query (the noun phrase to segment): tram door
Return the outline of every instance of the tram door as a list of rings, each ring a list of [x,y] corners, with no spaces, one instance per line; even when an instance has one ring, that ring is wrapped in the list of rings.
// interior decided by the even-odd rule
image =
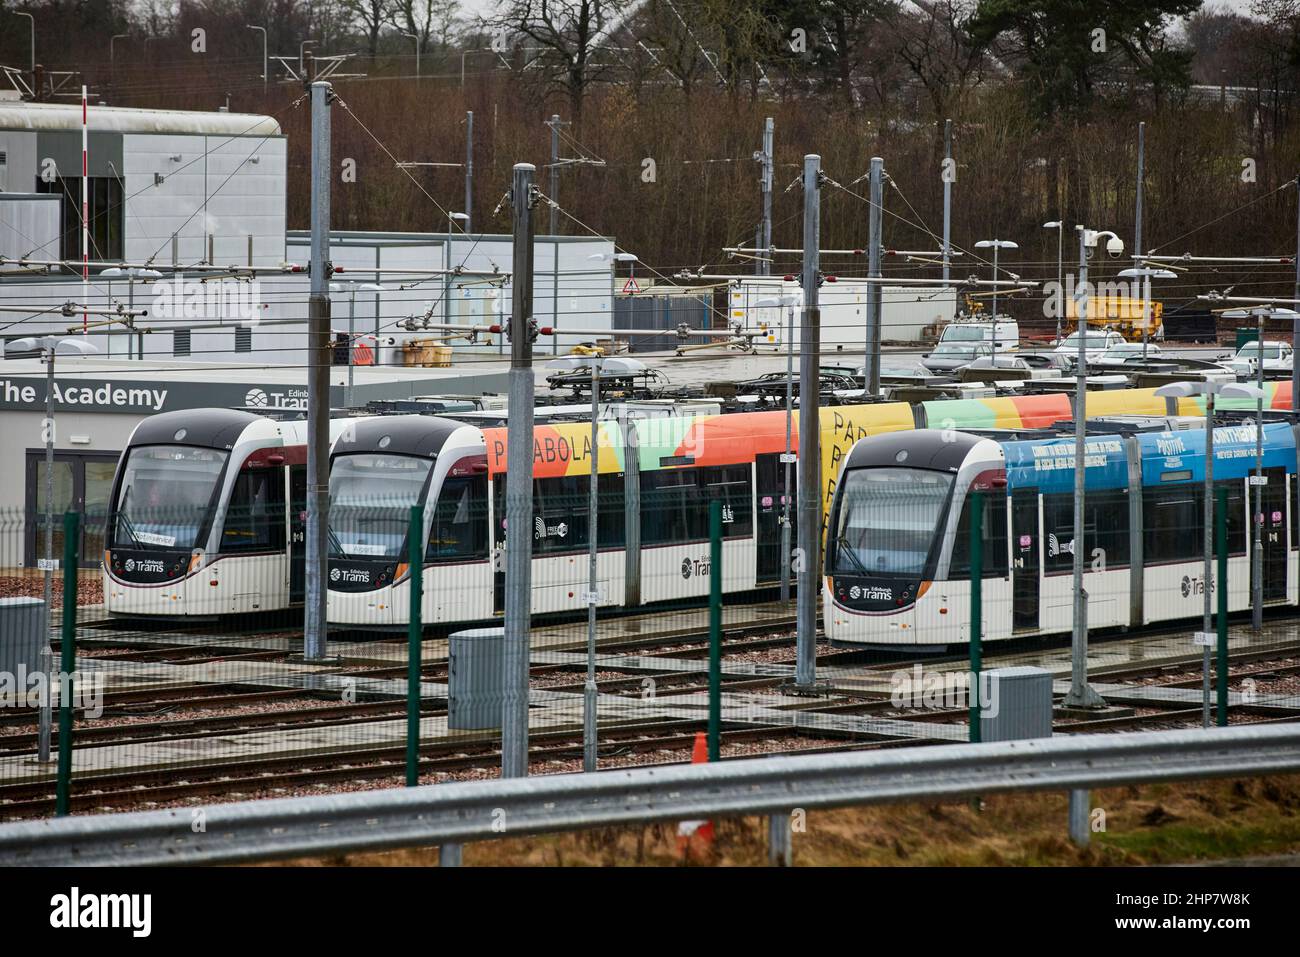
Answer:
[[[1039,626],[1040,553],[1038,493],[1036,489],[1013,491],[1011,498],[1011,524],[1013,571],[1013,626],[1016,631],[1037,630]]]
[[[302,603],[305,598],[306,511],[306,467],[302,465],[294,465],[289,468],[289,599],[291,603]]]
[[[783,506],[785,466],[780,460],[780,454],[756,455],[755,495],[755,531],[757,572],[756,579],[758,584],[774,584],[780,582],[781,562],[781,522]],[[790,507],[792,549],[796,540],[795,508],[796,466],[790,465],[791,492]]]
[[[1263,487],[1261,499],[1262,511],[1262,592],[1264,602],[1286,599],[1287,550],[1286,539],[1286,475],[1283,467],[1264,471],[1268,484]]]

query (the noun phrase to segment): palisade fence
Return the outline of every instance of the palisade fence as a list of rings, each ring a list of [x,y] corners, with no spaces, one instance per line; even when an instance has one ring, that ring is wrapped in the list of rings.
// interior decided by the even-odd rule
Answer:
[[[328,531],[328,634],[323,657],[304,657],[303,601],[308,595],[303,489],[263,485],[226,510],[210,508],[211,490],[196,490],[194,507],[161,509],[146,501],[119,503],[115,528],[102,512],[58,514],[52,530],[51,614],[44,615],[45,500],[0,522],[0,820],[351,790],[495,778],[500,767],[501,713],[513,703],[502,673],[500,623],[505,610],[503,492],[483,478],[418,509],[395,488],[365,504],[333,502]],[[595,707],[598,769],[687,762],[702,731],[719,758],[951,743],[974,740],[970,670],[1032,664],[1051,671],[1058,699],[1069,686],[1073,501],[982,492],[960,504],[938,503],[922,484],[896,482],[860,501],[848,493],[828,522],[826,568],[837,616],[860,630],[835,633],[868,645],[831,645],[818,634],[816,685],[796,688],[795,594],[780,600],[782,501],[754,496],[744,475],[719,474],[640,491],[641,514],[629,517],[616,477],[598,484],[595,589],[591,588],[591,495],[538,483],[531,536],[530,774],[584,770],[584,717]],[[1147,720],[1118,730],[1200,728],[1202,697],[1202,492],[1185,486],[1087,496],[1084,534],[1092,683],[1108,702]],[[1262,514],[1264,626],[1251,628],[1249,576],[1254,533],[1242,483],[1222,483],[1216,566],[1225,568],[1232,620],[1221,647],[1210,647],[1212,707],[1219,724],[1294,718],[1300,710],[1300,636],[1292,619],[1300,592],[1300,546],[1291,494],[1265,500]],[[969,656],[965,638],[977,602],[985,639]],[[926,583],[912,609],[892,599],[908,583]],[[1057,714],[1057,732],[1089,730],[1085,717]],[[1144,588],[1133,590],[1135,550],[1142,551]],[[1231,680],[1218,681],[1227,652],[1235,656]],[[1146,532],[1134,540],[1127,527],[1141,513]],[[1138,610],[1146,623],[1136,637],[1128,617]],[[422,582],[412,629],[412,580]],[[595,594],[594,655],[588,601]]]

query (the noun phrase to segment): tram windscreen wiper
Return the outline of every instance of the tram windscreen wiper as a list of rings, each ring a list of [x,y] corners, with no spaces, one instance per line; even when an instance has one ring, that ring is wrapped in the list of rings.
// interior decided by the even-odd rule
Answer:
[[[125,528],[132,541],[137,547],[141,547],[142,544],[135,532],[133,524],[128,517],[126,511],[126,506],[129,501],[133,486],[128,486],[124,492],[122,502],[117,514],[118,518]]]
[[[840,554],[846,554],[860,575],[865,577],[869,576],[869,572],[858,557],[853,549],[849,548],[845,536],[842,534],[836,538],[836,551],[837,559]]]

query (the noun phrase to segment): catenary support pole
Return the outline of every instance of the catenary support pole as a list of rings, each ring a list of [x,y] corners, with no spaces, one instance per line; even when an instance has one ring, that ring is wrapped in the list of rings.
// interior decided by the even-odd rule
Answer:
[[[942,278],[945,284],[950,279],[951,249],[950,235],[951,223],[953,169],[952,156],[952,119],[946,119],[944,126],[944,138],[945,162],[942,174],[943,188],[943,255]]]
[[[983,566],[982,525],[984,494],[980,491],[972,491],[969,497],[970,518],[969,533],[970,576],[971,586],[969,640],[970,691],[969,696],[969,740],[974,743],[981,742],[980,705],[978,698],[979,680],[982,664],[982,578]]]
[[[69,813],[72,749],[75,654],[78,562],[80,531],[80,514],[68,511],[64,516],[63,527],[64,534],[61,663],[59,679],[59,742],[56,785],[56,816],[65,816]]]
[[[761,234],[756,262],[756,274],[764,276],[771,275],[772,219],[773,160],[774,120],[771,116],[765,119],[761,154],[762,218],[760,230]]]
[[[802,284],[804,297],[800,360],[800,390],[798,516],[796,679],[796,687],[811,690],[815,684],[817,611],[821,577],[821,503],[819,403],[820,359],[819,258],[821,157],[813,153],[804,157],[803,183],[804,203]]]
[[[1295,278],[1293,296],[1296,301],[1300,303],[1300,175],[1295,179],[1297,198],[1297,221],[1295,271]],[[1300,412],[1300,361],[1293,359],[1293,366],[1291,378],[1292,390],[1291,408],[1293,412]],[[1300,349],[1300,308],[1297,308],[1293,320],[1293,349]]]
[[[419,783],[420,710],[421,706],[422,620],[423,550],[424,505],[416,504],[410,509],[407,536],[409,575],[407,690],[406,787],[416,787]]]
[[[796,457],[793,451],[792,436],[794,371],[793,366],[794,318],[795,312],[793,300],[787,306],[787,329],[786,333],[787,373],[785,405],[786,420],[785,425],[785,450],[781,458],[783,466],[781,537],[781,570],[780,599],[783,604],[790,600],[791,582],[792,517],[794,509],[792,471]]]
[[[722,550],[723,502],[716,498],[709,504],[710,552],[709,583],[709,649],[707,745],[709,762],[720,762],[721,704],[721,643],[722,621]]]
[[[1255,471],[1251,481],[1253,494],[1252,523],[1254,532],[1251,559],[1251,592],[1252,626],[1256,634],[1262,632],[1263,596],[1263,512],[1262,495],[1265,478],[1263,474],[1263,393],[1264,381],[1263,370],[1264,360],[1265,308],[1260,308],[1256,310],[1258,358],[1256,372],[1257,379],[1256,386],[1261,394],[1256,401]]]
[[[534,245],[535,235],[533,221],[535,167],[531,164],[514,165],[511,198],[513,213],[512,312],[508,329],[511,346],[508,401],[507,456],[514,455],[514,467],[508,468],[506,493],[504,643],[505,694],[502,741],[502,776],[508,778],[528,775],[528,716],[531,606],[531,560],[533,536],[533,461],[534,381],[532,368]]]
[[[466,152],[464,212],[467,217],[464,222],[464,232],[468,234],[472,233],[473,227],[473,123],[474,115],[472,111],[466,111]]]
[[[1205,460],[1203,498],[1203,571],[1202,580],[1203,602],[1203,671],[1202,680],[1203,689],[1202,725],[1207,729],[1211,723],[1211,645],[1209,639],[1212,627],[1213,537],[1213,485],[1215,392],[1209,391],[1206,396]]]
[[[587,670],[584,691],[583,731],[584,753],[584,770],[588,772],[597,770],[597,702],[598,690],[596,680],[596,633],[598,594],[598,534],[599,504],[598,495],[600,370],[601,356],[591,356],[592,416],[588,516],[588,576],[587,611],[588,623],[587,646]]]
[[[1076,846],[1082,848],[1088,846],[1090,838],[1090,791],[1083,789],[1071,789],[1068,795],[1068,831],[1071,842]]]
[[[1087,680],[1087,595],[1083,585],[1084,558],[1086,551],[1084,536],[1085,447],[1087,379],[1086,331],[1087,327],[1087,228],[1079,226],[1079,277],[1076,291],[1079,343],[1076,359],[1076,393],[1074,413],[1075,427],[1072,569],[1073,581],[1073,616],[1071,662],[1071,688],[1063,703],[1069,707],[1094,708],[1103,706],[1104,702]]]
[[[1226,486],[1216,490],[1216,544],[1218,573],[1216,593],[1217,597],[1216,635],[1217,655],[1216,677],[1217,681],[1217,705],[1216,709],[1217,725],[1225,728],[1228,724],[1228,691],[1229,671],[1228,648],[1228,567],[1227,522],[1228,509],[1227,498],[1228,491]]]
[[[880,389],[880,364],[881,356],[883,291],[881,285],[877,283],[870,285],[867,291],[866,332],[864,367],[864,387],[866,396],[878,396]],[[868,278],[881,278],[882,248],[883,159],[878,156],[870,159],[869,182],[869,197]]]
[[[53,619],[52,590],[53,569],[55,565],[53,546],[54,522],[54,501],[53,484],[55,429],[53,406],[57,341],[52,341],[44,356],[46,364],[46,394],[44,432],[45,444],[44,521],[43,574],[44,622],[40,666],[48,681],[53,669],[53,652],[50,637]],[[44,764],[51,758],[52,699],[47,691],[38,716],[38,760]]]
[[[791,818],[789,813],[777,812],[769,815],[769,862],[770,866],[787,867],[792,866],[792,847]]]
[[[329,297],[331,137],[330,110],[333,94],[331,84],[324,82],[311,83],[311,229],[308,360],[307,476],[304,633],[303,658],[316,661],[325,657],[327,637],[326,621],[329,421],[330,317],[331,306]]]

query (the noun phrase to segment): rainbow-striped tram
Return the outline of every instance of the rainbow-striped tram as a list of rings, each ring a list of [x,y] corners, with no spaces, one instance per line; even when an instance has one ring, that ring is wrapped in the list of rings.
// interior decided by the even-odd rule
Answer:
[[[1086,446],[1084,535],[1081,544],[1074,531],[1074,436],[1001,442],[970,433],[927,430],[864,438],[847,456],[829,516],[823,596],[826,631],[834,644],[939,646],[969,641],[971,491],[983,492],[982,527],[984,638],[990,640],[1068,632],[1072,626],[1072,568],[1075,548],[1083,548],[1089,628],[1131,627],[1201,615],[1203,604],[1203,501],[1205,429],[1088,436]],[[1263,429],[1262,584],[1265,604],[1294,604],[1300,592],[1297,570],[1297,426],[1269,422]],[[1250,423],[1214,429],[1214,481],[1228,493],[1229,608],[1249,608],[1252,536],[1248,478],[1255,465],[1256,427]]]
[[[431,624],[486,621],[503,612],[504,477],[509,464],[506,428],[485,429],[427,415],[381,416],[358,423],[348,442],[337,445],[331,460],[331,548],[328,613],[330,623],[380,629],[405,625],[409,603],[406,532],[411,505],[425,505],[422,620]],[[598,572],[600,605],[632,607],[707,595],[708,502],[715,497],[724,501],[723,587],[729,592],[751,591],[778,583],[786,437],[784,412],[757,412],[601,423],[596,457],[599,475]],[[532,607],[537,614],[581,612],[588,589],[588,496],[592,451],[589,423],[536,424],[532,449],[534,484]],[[1042,428],[1073,416],[1069,396],[1054,394],[1008,398],[852,405],[820,409],[823,515],[829,508],[840,468],[854,443],[863,438],[924,428]],[[1089,414],[1167,413],[1170,405],[1149,389],[1091,394]]]

